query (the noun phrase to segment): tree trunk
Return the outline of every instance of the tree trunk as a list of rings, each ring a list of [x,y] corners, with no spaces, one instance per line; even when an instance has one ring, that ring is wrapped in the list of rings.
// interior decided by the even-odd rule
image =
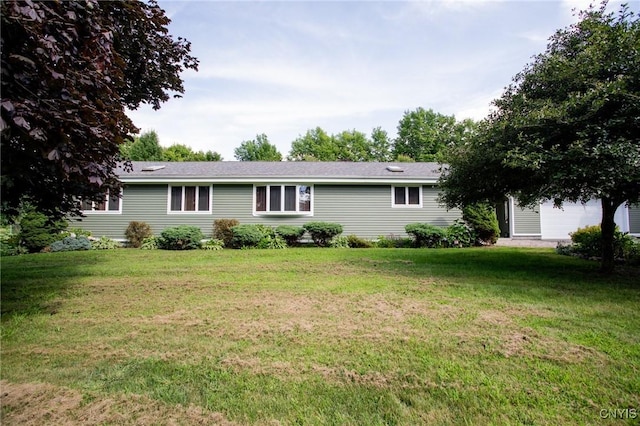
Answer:
[[[601,199],[602,205],[602,218],[601,225],[602,247],[601,271],[605,273],[611,273],[614,269],[614,239],[615,227],[616,225],[614,219],[616,209],[620,203],[616,203],[610,198],[605,197]]]

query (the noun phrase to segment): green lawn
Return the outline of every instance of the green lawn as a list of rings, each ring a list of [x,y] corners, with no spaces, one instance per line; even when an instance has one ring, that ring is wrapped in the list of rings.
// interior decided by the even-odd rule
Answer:
[[[454,250],[386,249],[307,249],[180,252],[127,250],[54,253],[2,258],[2,424],[82,423],[87,424],[354,424],[520,424],[541,425],[580,424],[639,424],[640,412],[640,269],[624,269],[612,277],[600,276],[597,263],[557,255],[550,249],[487,248]]]

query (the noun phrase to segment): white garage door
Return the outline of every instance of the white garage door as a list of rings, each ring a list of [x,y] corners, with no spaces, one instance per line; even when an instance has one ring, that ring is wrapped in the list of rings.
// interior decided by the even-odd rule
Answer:
[[[598,225],[601,221],[601,204],[599,200],[591,200],[587,204],[577,203],[567,203],[565,202],[562,209],[554,208],[552,202],[543,203],[540,208],[541,232],[541,239],[570,239],[569,233],[573,232],[579,228],[591,225]],[[615,219],[617,224],[623,232],[628,232],[628,220],[625,220],[627,213],[626,209],[623,204],[616,212]]]

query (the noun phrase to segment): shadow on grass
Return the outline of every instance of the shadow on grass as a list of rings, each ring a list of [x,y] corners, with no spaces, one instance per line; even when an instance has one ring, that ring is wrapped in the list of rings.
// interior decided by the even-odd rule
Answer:
[[[2,290],[0,294],[0,305],[3,322],[12,316],[26,316],[44,313],[55,314],[61,302],[61,297],[73,286],[74,280],[78,277],[86,275],[86,266],[95,264],[100,261],[101,256],[92,252],[69,252],[65,253],[42,253],[2,258]]]
[[[373,267],[377,269],[391,270],[398,275],[446,281],[453,285],[463,286],[467,288],[492,292],[504,296],[506,292],[514,294],[535,291],[569,293],[588,297],[605,295],[613,300],[631,294],[640,296],[640,267],[621,266],[611,275],[599,273],[599,262],[558,255],[551,249],[501,248],[489,248],[455,249],[402,249],[376,252],[378,261]]]

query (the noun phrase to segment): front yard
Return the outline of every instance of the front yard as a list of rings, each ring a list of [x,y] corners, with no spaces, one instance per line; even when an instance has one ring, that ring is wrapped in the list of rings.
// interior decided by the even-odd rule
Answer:
[[[2,259],[2,424],[505,424],[637,424],[640,418],[640,270],[626,269],[609,278],[597,274],[598,264],[555,254],[552,249],[499,248],[430,250],[418,249],[304,249],[169,252],[165,251],[122,250],[37,254]]]

